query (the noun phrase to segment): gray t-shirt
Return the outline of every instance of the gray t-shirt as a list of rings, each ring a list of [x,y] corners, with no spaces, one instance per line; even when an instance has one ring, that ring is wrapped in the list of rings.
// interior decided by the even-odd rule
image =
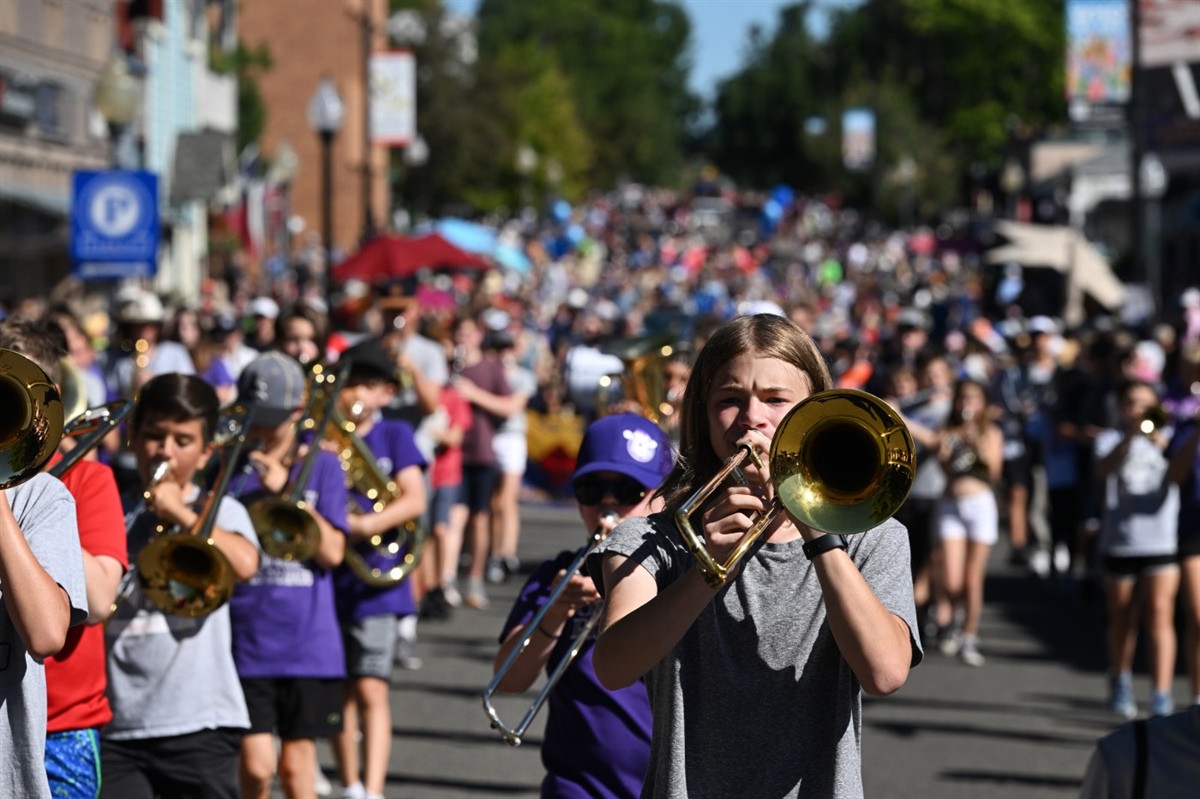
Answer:
[[[47,710],[44,665],[30,654],[11,621],[3,601],[5,586],[0,582],[0,797],[22,797],[26,799],[50,799],[50,793],[44,763]],[[88,616],[82,557],[77,528],[75,502],[67,489],[56,479],[43,472],[6,492],[14,515],[34,556],[46,571],[67,593],[70,604],[70,622],[72,626],[83,623]]]
[[[861,688],[825,622],[825,607],[816,570],[802,552],[803,540],[766,544],[744,562],[742,573],[714,597],[671,653],[645,675],[655,723],[650,762],[642,797],[861,797]],[[890,519],[873,530],[849,538],[849,553],[882,604],[916,630],[907,534],[902,524]],[[654,575],[660,592],[692,568],[694,562],[668,513],[624,521],[596,550],[628,555]],[[918,637],[910,634],[913,666],[923,658]],[[587,567],[595,574],[600,572],[596,554]]]
[[[1177,529],[1180,504],[1178,486],[1167,479],[1168,459],[1147,436],[1135,435],[1124,460],[1106,480],[1104,509],[1098,548],[1101,553],[1117,557],[1138,557],[1172,555],[1177,551]],[[1093,442],[1096,459],[1102,459],[1114,450],[1123,438],[1122,432],[1109,429],[1101,432]]]
[[[227,604],[205,617],[192,619],[163,613],[135,585],[129,598],[121,603],[104,630],[108,652],[108,697],[114,717],[102,732],[106,739],[129,740],[177,736],[215,728],[249,728],[249,716],[233,659],[229,608]],[[239,534],[259,547],[253,526],[243,504],[226,495],[218,508],[215,526]],[[130,564],[151,538],[158,519],[143,511],[127,521]],[[139,503],[140,493],[125,497],[127,509]]]

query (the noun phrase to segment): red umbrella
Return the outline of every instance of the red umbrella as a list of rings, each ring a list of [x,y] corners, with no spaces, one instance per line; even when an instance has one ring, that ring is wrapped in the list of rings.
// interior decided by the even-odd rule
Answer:
[[[411,277],[422,269],[445,270],[488,269],[492,264],[480,256],[460,249],[439,235],[435,233],[417,237],[381,236],[374,239],[333,268],[334,281],[341,282],[351,279],[374,282]]]

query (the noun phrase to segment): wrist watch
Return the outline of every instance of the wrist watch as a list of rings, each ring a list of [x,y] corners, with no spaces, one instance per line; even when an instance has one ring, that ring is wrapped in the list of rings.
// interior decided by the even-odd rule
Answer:
[[[848,550],[848,545],[845,536],[839,535],[833,535],[825,534],[805,543],[802,548],[805,555],[810,561],[822,554],[834,549]]]

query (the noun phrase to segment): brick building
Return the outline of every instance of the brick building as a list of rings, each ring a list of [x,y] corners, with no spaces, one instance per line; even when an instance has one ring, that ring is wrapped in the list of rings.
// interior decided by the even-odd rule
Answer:
[[[316,241],[321,232],[321,143],[306,117],[306,108],[323,75],[331,77],[345,105],[345,120],[332,145],[333,247],[344,254],[354,250],[366,228],[367,215],[363,196],[369,194],[370,215],[376,225],[383,225],[390,217],[387,148],[367,145],[365,59],[368,52],[386,47],[387,0],[244,0],[239,7],[238,30],[243,43],[252,49],[266,43],[273,65],[257,79],[268,112],[262,142],[263,154],[271,160],[284,140],[289,143],[298,157],[299,166],[290,189],[291,213],[305,221],[298,243]],[[364,30],[364,13],[371,23],[369,36]]]

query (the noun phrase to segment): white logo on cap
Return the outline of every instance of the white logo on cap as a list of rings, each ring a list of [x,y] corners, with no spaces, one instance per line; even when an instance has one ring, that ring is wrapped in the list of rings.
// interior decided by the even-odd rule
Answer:
[[[639,430],[625,430],[622,435],[626,440],[626,451],[632,459],[640,463],[649,463],[654,460],[659,444],[655,439],[643,431]]]
[[[254,399],[260,402],[267,400],[269,395],[267,382],[264,376],[256,376],[254,379],[253,391],[254,395]]]

